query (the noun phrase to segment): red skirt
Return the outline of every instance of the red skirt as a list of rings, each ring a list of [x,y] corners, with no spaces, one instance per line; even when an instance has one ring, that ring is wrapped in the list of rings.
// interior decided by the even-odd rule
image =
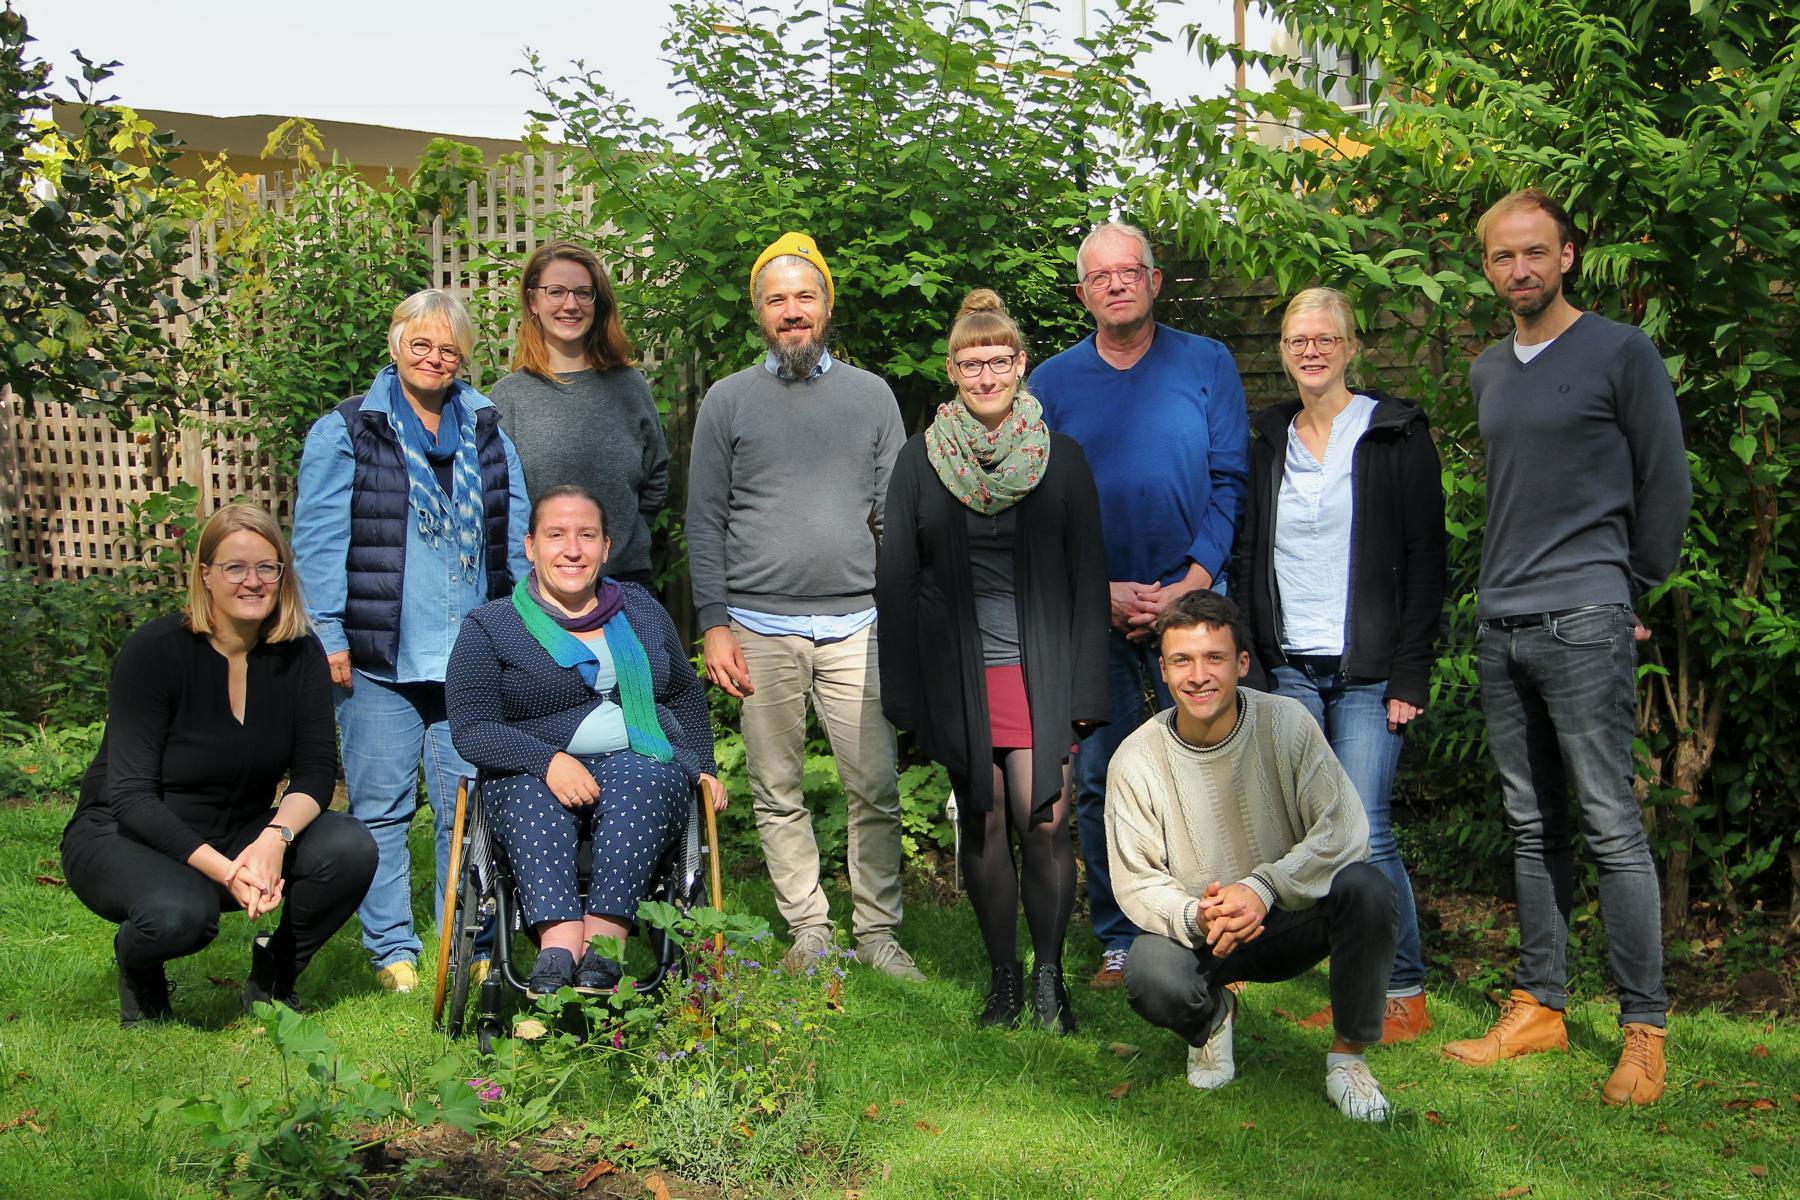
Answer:
[[[1032,744],[1032,725],[1021,665],[985,668],[992,747],[997,750],[1030,748]]]

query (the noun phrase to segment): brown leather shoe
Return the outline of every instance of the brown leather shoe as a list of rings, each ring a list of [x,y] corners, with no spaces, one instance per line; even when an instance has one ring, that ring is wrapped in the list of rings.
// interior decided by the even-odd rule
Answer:
[[[1390,997],[1385,1002],[1382,1044],[1394,1044],[1414,1041],[1434,1025],[1427,1014],[1424,992],[1402,998]],[[1331,1029],[1334,1022],[1334,1009],[1329,1005],[1297,1020],[1297,1026],[1304,1029]]]
[[[1442,1047],[1444,1055],[1468,1065],[1485,1066],[1502,1060],[1544,1051],[1567,1049],[1567,1036],[1562,1012],[1541,1005],[1527,992],[1514,988],[1502,1006],[1501,1013],[1487,1033],[1478,1038],[1449,1042]]]
[[[1606,1103],[1614,1105],[1629,1104],[1641,1106],[1652,1104],[1664,1094],[1666,1029],[1642,1023],[1628,1023],[1623,1026],[1624,1044],[1619,1061],[1603,1088],[1602,1097]]]
[[[1382,1044],[1396,1044],[1414,1041],[1422,1034],[1432,1028],[1433,1024],[1427,1012],[1425,994],[1421,992],[1407,997],[1388,997],[1384,1012]]]
[[[1112,990],[1123,986],[1125,982],[1125,971],[1128,954],[1127,950],[1120,948],[1104,950],[1098,969],[1088,982],[1088,988],[1096,990]]]

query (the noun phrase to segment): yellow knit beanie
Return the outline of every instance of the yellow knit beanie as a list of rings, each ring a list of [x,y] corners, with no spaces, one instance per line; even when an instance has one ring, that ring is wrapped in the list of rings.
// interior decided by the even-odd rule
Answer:
[[[750,271],[751,295],[755,295],[756,280],[762,269],[775,258],[786,255],[796,255],[817,267],[823,277],[827,291],[827,306],[835,304],[835,289],[830,270],[815,242],[810,236],[795,232],[788,232],[769,245],[756,259]]]

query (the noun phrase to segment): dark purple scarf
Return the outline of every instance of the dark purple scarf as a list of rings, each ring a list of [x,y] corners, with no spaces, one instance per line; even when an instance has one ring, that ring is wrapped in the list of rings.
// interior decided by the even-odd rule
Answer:
[[[595,606],[580,615],[570,617],[542,596],[535,568],[527,578],[528,594],[540,609],[566,631],[577,634],[593,632],[601,628],[623,608],[623,592],[621,587],[610,578],[601,577],[598,582]]]

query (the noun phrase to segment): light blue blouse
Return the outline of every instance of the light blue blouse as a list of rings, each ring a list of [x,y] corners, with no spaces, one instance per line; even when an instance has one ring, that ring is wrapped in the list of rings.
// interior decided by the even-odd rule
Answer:
[[[570,754],[601,754],[629,748],[629,741],[621,705],[614,699],[607,699],[589,713],[574,733],[567,749]],[[598,664],[594,687],[596,694],[603,694],[617,687],[617,675],[614,659],[607,641],[603,637],[582,643]]]
[[[1355,447],[1369,425],[1376,401],[1357,393],[1333,421],[1323,462],[1314,458],[1293,428],[1289,429],[1274,530],[1274,562],[1280,599],[1284,653],[1292,655],[1334,656],[1343,654],[1348,616],[1352,520],[1352,469]]]

